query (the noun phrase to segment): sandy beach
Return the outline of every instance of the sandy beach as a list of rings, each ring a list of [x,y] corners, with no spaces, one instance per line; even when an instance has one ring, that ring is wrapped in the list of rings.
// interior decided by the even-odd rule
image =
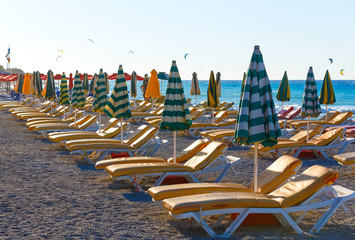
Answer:
[[[78,156],[72,155],[57,144],[52,143],[41,135],[30,131],[23,123],[6,111],[1,111],[0,116],[0,162],[1,166],[0,185],[0,239],[180,239],[204,239],[209,236],[194,222],[173,220],[164,209],[152,202],[150,196],[137,190],[123,181],[112,182],[108,178],[108,174],[104,171],[95,169]],[[355,235],[355,201],[346,203],[349,213],[345,214],[344,210],[340,208],[319,233],[313,236],[300,236],[290,227],[275,227],[269,226],[241,227],[233,234],[232,238],[245,239],[314,239],[354,239]],[[251,180],[253,168],[252,155],[247,148],[238,147],[228,149],[227,154],[243,158],[243,162],[236,166],[237,174],[230,171],[223,181],[234,181],[245,184]],[[336,183],[343,186],[353,189],[355,172],[348,168],[341,168],[334,162],[323,160],[304,160],[302,170],[314,164],[320,164],[339,171],[340,176]],[[305,230],[309,229],[323,211],[313,211],[300,226]],[[179,136],[178,150],[182,149],[195,140],[191,137]],[[164,151],[157,152],[157,156],[167,157],[172,155],[172,143]],[[272,159],[260,158],[260,172],[272,163]],[[159,136],[172,142],[172,133],[160,131]],[[352,144],[346,151],[355,150]]]

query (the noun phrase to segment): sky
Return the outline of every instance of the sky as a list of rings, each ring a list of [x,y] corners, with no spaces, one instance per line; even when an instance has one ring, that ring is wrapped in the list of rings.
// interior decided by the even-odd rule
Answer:
[[[290,80],[305,80],[309,66],[313,66],[315,78],[319,80],[324,79],[325,71],[329,69],[332,80],[355,80],[355,33],[353,25],[355,21],[355,1],[351,0],[300,0],[296,1],[256,0],[251,1],[225,0],[214,1],[206,0],[169,1],[165,0],[102,0],[98,1],[88,0],[0,0],[1,10],[0,65],[6,66],[7,47],[11,46],[11,67],[20,68],[27,72],[38,70],[45,73],[50,69],[55,73],[86,72],[93,74],[101,68],[110,74],[117,71],[120,63],[127,74],[135,71],[142,76],[152,70],[169,72],[172,60],[176,60],[180,75],[183,80],[191,80],[193,72],[197,72],[199,80],[207,80],[212,69],[215,73],[220,71],[222,80],[241,80],[244,72],[248,69],[254,45],[259,45],[270,80],[280,80],[286,70]],[[344,68],[344,77],[339,73]],[[328,59],[333,58],[333,65]]]

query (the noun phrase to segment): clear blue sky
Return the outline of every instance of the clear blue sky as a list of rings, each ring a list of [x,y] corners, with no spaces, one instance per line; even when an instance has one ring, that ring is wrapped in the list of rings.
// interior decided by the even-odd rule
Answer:
[[[224,80],[241,79],[243,73],[248,68],[254,45],[260,45],[269,79],[281,79],[284,71],[287,70],[289,79],[305,79],[309,66],[313,66],[316,79],[323,79],[326,69],[330,69],[331,79],[355,79],[355,33],[354,29],[355,17],[355,0],[336,1],[332,0],[267,1],[263,0],[244,1],[234,0],[227,1],[191,0],[170,1],[166,0],[118,0],[114,1],[104,0],[99,1],[83,0],[32,0],[0,0],[1,10],[0,19],[1,23],[0,52],[0,64],[6,66],[6,54],[9,43],[11,48],[12,66],[31,72],[35,70],[46,72],[50,69],[55,73],[80,71],[91,73],[98,72],[101,67],[109,73],[116,72],[121,63],[125,72],[131,73],[134,69],[140,76],[153,70],[169,72],[172,60],[176,60],[182,79],[191,79],[193,71],[197,71],[199,79],[208,79],[211,70],[220,71]],[[57,62],[56,59],[61,49],[65,52]],[[331,66],[328,58],[333,58],[334,62]],[[345,76],[341,76],[340,71],[343,67]],[[88,39],[96,41],[94,46]],[[186,61],[184,57],[185,53],[189,53]],[[135,54],[128,54],[131,49]]]

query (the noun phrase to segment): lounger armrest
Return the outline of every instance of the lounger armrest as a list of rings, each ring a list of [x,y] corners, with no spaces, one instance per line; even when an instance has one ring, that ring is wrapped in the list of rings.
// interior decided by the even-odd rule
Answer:
[[[229,162],[233,165],[234,165],[242,161],[242,160],[241,158],[230,155],[228,155],[227,154],[226,159],[228,159]]]

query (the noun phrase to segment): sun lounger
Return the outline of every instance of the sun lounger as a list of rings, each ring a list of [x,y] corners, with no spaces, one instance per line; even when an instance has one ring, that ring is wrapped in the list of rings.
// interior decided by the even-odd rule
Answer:
[[[33,112],[21,113],[17,114],[17,116],[19,119],[26,120],[30,118],[43,117],[51,117],[56,118],[61,117],[64,113],[64,111],[68,111],[69,107],[60,105],[46,113],[42,112]]]
[[[48,133],[52,132],[61,131],[59,132],[65,131],[86,130],[95,130],[98,128],[96,122],[97,116],[92,115],[88,115],[84,117],[83,117],[75,122],[69,124],[63,123],[54,123],[40,124],[36,125],[34,129],[32,130],[35,131],[40,132],[43,136],[48,137]]]
[[[347,112],[343,112],[336,114],[335,112],[334,115],[337,115],[332,118],[328,119],[328,121],[322,120],[314,121],[310,121],[310,124],[316,124],[326,126],[335,126],[347,123],[352,121],[351,118],[353,114],[353,112],[349,111]],[[291,125],[294,128],[299,128],[304,127],[307,125],[307,121],[294,121],[296,122],[292,122]]]
[[[327,132],[337,128],[340,128],[345,129],[345,135],[348,137],[354,137],[355,135],[355,125],[340,125],[342,126],[326,127],[324,130],[324,132]]]
[[[138,163],[146,163],[163,162],[174,163],[174,161],[173,157],[166,159],[159,157],[140,156],[142,157],[127,157],[110,159],[106,160],[102,160],[96,163],[95,166],[96,169],[103,169],[111,165],[117,164]],[[204,140],[201,139],[197,140],[180,152],[176,159],[176,163],[180,163],[185,162],[195,155],[208,145],[211,142],[206,139]]]
[[[154,202],[161,201],[168,198],[191,195],[216,192],[253,192],[253,181],[247,186],[232,182],[224,182],[222,183],[194,183],[170,185],[154,187],[148,189],[148,192],[151,196]],[[275,161],[258,176],[258,193],[266,194],[274,190],[281,185],[297,172],[302,165],[302,161],[296,158],[287,155],[281,157]]]
[[[10,108],[9,111],[10,112],[14,115],[16,115],[20,113],[33,112],[49,112],[51,108],[56,106],[56,104],[54,104],[50,101],[46,101],[44,102],[39,104],[35,107],[24,107]]]
[[[289,106],[285,106],[284,108],[277,113],[277,115],[279,119],[285,116],[291,112],[294,108],[295,107]]]
[[[300,115],[301,111],[301,107],[297,107],[287,114],[280,117],[278,118],[281,120],[285,119],[286,120],[290,120],[295,118]]]
[[[75,111],[76,113],[76,119],[80,119],[82,116],[83,112],[78,110],[75,110],[71,113],[66,113],[66,118],[61,118],[47,117],[43,117],[31,118],[27,119],[27,121],[26,126],[33,130],[35,126],[36,125],[40,124],[53,123],[71,123],[75,121]],[[32,129],[31,128],[32,126]]]
[[[143,125],[145,129],[144,131],[139,130],[139,131],[134,133],[131,137],[129,136],[127,140],[122,143],[120,140],[114,139],[94,139],[72,140],[66,142],[66,147],[72,154],[77,153],[81,154],[90,164],[93,164],[93,161],[100,161],[107,155],[111,153],[123,152],[127,153],[130,157],[137,156],[151,156],[163,145],[167,144],[168,140],[161,140],[157,137],[155,135],[158,129],[154,127],[148,127],[148,130],[146,125]],[[97,155],[88,156],[93,153]]]
[[[144,178],[158,178],[154,185],[158,187],[167,176],[183,176],[191,182],[200,182],[199,177],[202,177],[202,181],[205,181],[206,175],[213,172],[222,171],[215,180],[215,182],[220,182],[223,178],[231,166],[241,161],[239,158],[226,158],[223,153],[225,152],[227,146],[223,143],[219,142],[211,142],[208,146],[203,149],[184,164],[160,162],[152,163],[117,164],[108,166],[105,169],[113,180],[123,180],[127,181],[133,185],[139,190],[142,191],[141,182]]]
[[[121,130],[121,124],[118,119],[114,118],[112,118],[107,126],[102,128],[101,131],[97,130],[96,132],[86,131],[80,131],[58,132],[49,133],[48,138],[50,141],[59,143],[63,144],[67,141],[81,139],[107,139],[114,138],[118,136],[120,136]],[[122,127],[124,131],[130,123],[123,122],[123,123]]]
[[[322,166],[316,165],[309,168],[286,184],[266,195],[256,193],[242,192],[223,192],[203,194],[170,198],[163,200],[162,205],[169,211],[170,215],[176,219],[182,219],[191,218],[196,220],[199,224],[210,236],[229,237],[234,233],[248,215],[255,213],[274,214],[280,221],[284,225],[290,225],[299,235],[304,233],[298,224],[304,217],[309,210],[316,210],[321,208],[328,207],[328,210],[323,214],[315,225],[311,228],[310,233],[316,233],[323,227],[338,208],[345,202],[355,198],[354,191],[338,186],[331,186],[338,176],[338,173]],[[210,216],[217,215],[221,215],[214,226],[219,226],[224,218],[228,215],[233,213],[239,215],[231,223],[222,235],[218,235],[206,221],[214,221]],[[295,212],[304,212],[295,222],[289,214]]]
[[[333,156],[333,159],[337,161],[340,164],[344,166],[351,167],[355,172],[355,152],[349,152],[345,153],[339,154]]]

